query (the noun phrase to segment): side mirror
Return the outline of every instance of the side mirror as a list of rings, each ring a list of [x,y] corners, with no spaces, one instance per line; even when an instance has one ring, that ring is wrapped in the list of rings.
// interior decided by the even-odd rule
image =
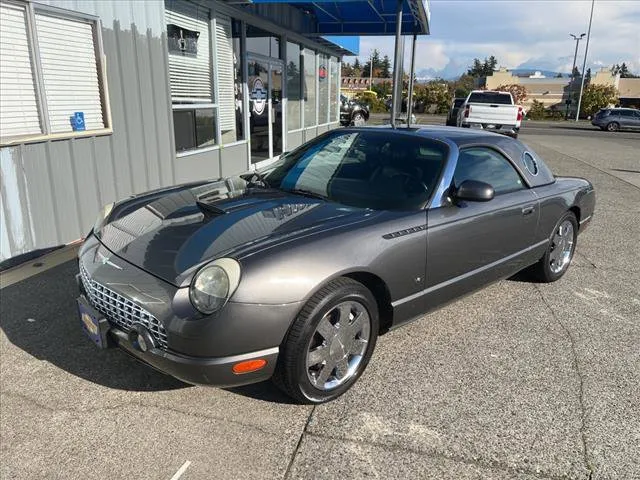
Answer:
[[[479,202],[484,202],[492,200],[495,196],[495,192],[492,186],[484,182],[472,180],[465,180],[460,185],[455,192],[455,199]]]

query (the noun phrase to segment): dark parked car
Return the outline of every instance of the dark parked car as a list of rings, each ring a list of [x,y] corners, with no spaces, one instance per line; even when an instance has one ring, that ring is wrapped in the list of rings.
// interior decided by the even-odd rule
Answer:
[[[340,99],[340,123],[344,126],[363,126],[369,118],[370,115],[368,106],[359,102],[351,100],[341,94]]]
[[[591,183],[581,178],[555,177],[537,154],[519,141],[499,135],[447,127],[411,128],[352,128],[332,130],[284,156],[265,170],[223,180],[198,182],[139,195],[106,207],[79,251],[80,319],[87,334],[100,348],[116,344],[147,364],[189,383],[228,386],[257,382],[273,377],[277,385],[299,402],[318,403],[336,398],[350,388],[362,374],[372,354],[379,334],[408,322],[455,299],[526,268],[537,280],[550,283],[562,277],[571,263],[578,236],[592,217],[596,198]]]
[[[464,102],[466,98],[455,98],[452,103],[450,110],[447,117],[446,124],[448,126],[456,126],[457,124],[458,112],[460,107]]]
[[[628,108],[606,108],[598,111],[591,121],[592,125],[597,126],[603,130],[612,131],[616,131],[626,129],[640,129],[640,110]]]

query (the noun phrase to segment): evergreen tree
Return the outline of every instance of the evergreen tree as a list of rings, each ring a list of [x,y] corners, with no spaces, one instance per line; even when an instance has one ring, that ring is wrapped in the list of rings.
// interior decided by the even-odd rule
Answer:
[[[381,65],[381,77],[384,78],[389,78],[391,77],[390,68],[390,60],[387,54],[383,58]]]

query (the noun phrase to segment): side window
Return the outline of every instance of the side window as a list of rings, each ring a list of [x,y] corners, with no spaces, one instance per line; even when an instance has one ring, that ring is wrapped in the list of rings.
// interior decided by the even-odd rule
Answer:
[[[506,158],[501,154],[496,151],[486,147],[472,147],[460,151],[457,166],[454,175],[454,184],[457,186],[466,180],[472,180],[481,181],[489,184],[494,188],[496,195],[520,190],[525,188],[524,184],[519,174]]]
[[[631,117],[634,115],[632,111],[626,110],[622,110],[619,112],[622,117]]]

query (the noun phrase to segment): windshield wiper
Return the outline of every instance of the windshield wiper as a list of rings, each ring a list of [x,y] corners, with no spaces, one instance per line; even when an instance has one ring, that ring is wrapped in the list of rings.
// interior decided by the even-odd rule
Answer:
[[[328,200],[328,197],[324,195],[305,189],[282,189],[283,191],[308,197],[313,198],[324,200]]]

